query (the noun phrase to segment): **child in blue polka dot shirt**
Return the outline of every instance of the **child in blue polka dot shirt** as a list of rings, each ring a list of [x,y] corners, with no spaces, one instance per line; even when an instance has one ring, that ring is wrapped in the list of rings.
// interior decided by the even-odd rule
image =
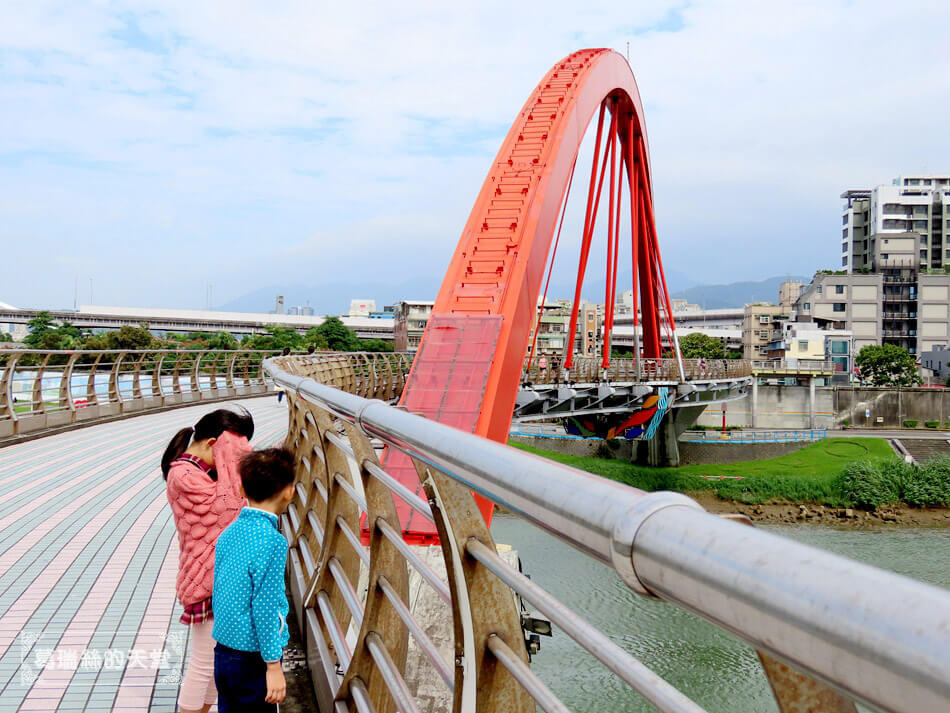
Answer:
[[[242,486],[248,502],[235,521],[222,532],[216,543],[212,604],[214,616],[213,638],[217,643],[215,647],[214,677],[218,689],[218,713],[261,713],[275,711],[287,692],[281,665],[282,650],[289,638],[287,623],[288,607],[284,576],[288,545],[278,526],[278,519],[292,500],[294,492],[293,455],[283,448],[272,448],[251,452],[239,464]]]

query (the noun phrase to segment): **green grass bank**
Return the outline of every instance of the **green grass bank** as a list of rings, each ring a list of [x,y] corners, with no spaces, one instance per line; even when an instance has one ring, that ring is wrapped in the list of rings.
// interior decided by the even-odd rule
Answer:
[[[652,468],[618,460],[574,456],[546,451],[512,441],[513,447],[589,472],[648,491],[669,490],[687,493],[711,492],[723,500],[747,504],[786,503],[818,504],[836,507],[857,507],[872,510],[881,506],[902,503],[918,507],[950,505],[950,459],[936,459],[919,467],[909,466],[899,459],[884,439],[870,438],[825,439],[793,453],[771,459],[728,464],[699,464],[673,468]]]

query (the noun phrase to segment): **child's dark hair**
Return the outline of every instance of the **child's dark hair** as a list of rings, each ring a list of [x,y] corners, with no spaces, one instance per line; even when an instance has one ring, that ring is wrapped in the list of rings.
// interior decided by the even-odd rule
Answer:
[[[162,457],[161,466],[163,477],[167,480],[168,475],[172,462],[181,456],[188,447],[192,440],[199,441],[211,438],[218,438],[223,432],[228,431],[245,437],[249,440],[253,437],[254,429],[253,417],[247,410],[242,408],[240,412],[227,409],[219,409],[206,414],[192,427],[182,429],[175,434],[169,443]]]
[[[294,482],[294,456],[290,451],[284,448],[276,447],[252,451],[241,460],[239,467],[243,488],[248,500],[255,502],[264,502],[270,499],[287,486]]]

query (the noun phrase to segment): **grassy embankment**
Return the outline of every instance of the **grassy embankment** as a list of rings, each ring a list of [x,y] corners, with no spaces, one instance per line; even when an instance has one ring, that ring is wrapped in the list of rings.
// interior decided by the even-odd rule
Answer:
[[[950,459],[937,459],[917,468],[903,464],[884,439],[876,438],[825,439],[788,455],[771,459],[729,464],[690,465],[678,468],[652,468],[618,460],[572,456],[538,449],[512,441],[514,447],[617,481],[648,491],[667,490],[686,492],[711,491],[724,500],[750,504],[776,502],[821,504],[836,507],[859,507],[869,509],[901,502],[917,506],[950,505]],[[741,479],[717,480],[718,476],[741,476]]]

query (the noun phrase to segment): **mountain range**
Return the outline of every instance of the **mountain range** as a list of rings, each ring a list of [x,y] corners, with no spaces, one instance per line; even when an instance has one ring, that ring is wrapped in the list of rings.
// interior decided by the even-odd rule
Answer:
[[[376,282],[337,282],[314,285],[300,284],[262,287],[217,307],[217,310],[265,313],[274,310],[276,295],[283,295],[285,307],[310,304],[317,314],[340,314],[348,312],[351,299],[374,299],[379,310],[400,300],[433,300],[438,291],[442,279],[433,275],[417,277],[398,284],[388,284]],[[666,275],[672,298],[684,299],[708,309],[740,307],[747,303],[760,301],[777,302],[779,286],[785,280],[801,280],[807,282],[809,278],[793,277],[774,277],[759,281],[745,281],[714,285],[696,285],[684,276],[671,270]],[[593,302],[602,302],[604,298],[604,278],[586,281],[582,295]],[[566,282],[550,284],[548,299],[573,297],[574,285]],[[618,290],[627,289],[631,281],[629,273],[618,275]]]

